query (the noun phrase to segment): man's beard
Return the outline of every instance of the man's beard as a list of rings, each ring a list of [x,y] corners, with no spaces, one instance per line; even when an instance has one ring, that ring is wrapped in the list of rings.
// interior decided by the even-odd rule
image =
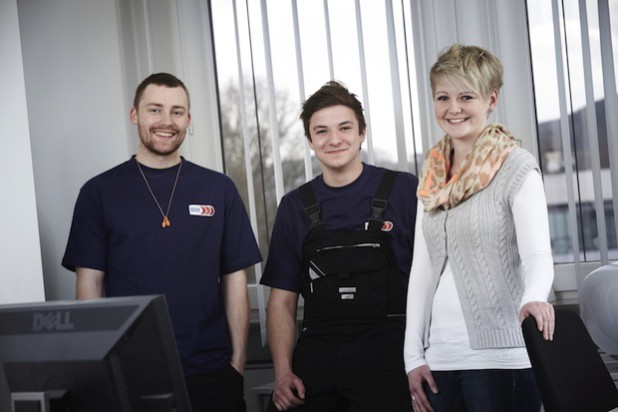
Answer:
[[[159,142],[154,138],[150,138],[155,132],[145,131],[146,137],[144,137],[144,132],[140,131],[140,139],[144,147],[150,152],[156,155],[162,156],[166,156],[171,154],[175,152],[179,149],[182,144],[184,140],[184,136],[178,130],[174,129],[170,129],[170,131],[176,134],[176,140],[169,144],[156,144]]]

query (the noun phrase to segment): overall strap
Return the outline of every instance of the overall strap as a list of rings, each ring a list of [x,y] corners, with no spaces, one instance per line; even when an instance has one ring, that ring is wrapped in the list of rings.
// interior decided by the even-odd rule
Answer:
[[[397,171],[386,170],[382,178],[378,188],[371,203],[372,214],[368,222],[367,230],[380,231],[384,221],[383,214],[388,205],[388,199]],[[321,217],[321,210],[317,202],[311,183],[308,182],[299,187],[299,189],[304,206],[305,213],[310,221],[310,233],[320,233],[325,231],[325,225]]]
[[[380,231],[384,222],[384,218],[383,214],[388,205],[388,198],[395,178],[398,172],[391,170],[386,170],[374,197],[371,203],[372,214],[368,222],[367,230],[372,231]]]
[[[305,182],[299,189],[304,206],[305,213],[308,217],[310,221],[310,231],[312,234],[324,232],[325,228],[324,222],[321,219],[321,211],[316,199],[315,194],[312,187],[310,182]]]

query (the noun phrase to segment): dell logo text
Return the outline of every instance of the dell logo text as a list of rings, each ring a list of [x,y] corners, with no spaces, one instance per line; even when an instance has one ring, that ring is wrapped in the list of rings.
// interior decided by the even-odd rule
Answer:
[[[34,312],[33,323],[33,332],[48,331],[68,331],[73,330],[75,326],[70,320],[70,311],[64,312],[35,313]]]

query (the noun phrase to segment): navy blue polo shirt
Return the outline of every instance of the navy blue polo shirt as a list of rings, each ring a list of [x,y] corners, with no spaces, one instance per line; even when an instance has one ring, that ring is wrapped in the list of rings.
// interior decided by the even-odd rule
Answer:
[[[165,294],[185,375],[189,376],[222,368],[230,361],[231,348],[219,280],[221,276],[246,268],[260,261],[261,257],[245,208],[234,184],[227,176],[184,160],[169,212],[170,227],[161,228],[162,215],[148,190],[134,158],[91,179],[82,187],[76,204],[68,243],[62,265],[71,271],[80,266],[105,271],[105,295],[109,297],[154,294]],[[153,169],[141,166],[160,205],[165,212],[178,170],[178,166],[167,169]]]

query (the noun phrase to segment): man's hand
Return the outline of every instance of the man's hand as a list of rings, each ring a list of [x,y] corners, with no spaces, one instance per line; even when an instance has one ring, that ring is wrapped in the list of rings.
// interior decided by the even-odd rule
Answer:
[[[414,412],[434,412],[430,402],[425,393],[423,387],[423,382],[426,382],[433,393],[438,393],[438,389],[430,370],[427,365],[422,365],[408,372],[408,380],[410,393],[411,395],[413,408]]]
[[[292,372],[292,360],[296,339],[296,314],[298,298],[298,293],[272,287],[268,304],[268,336],[273,362],[275,374],[275,381],[273,393],[273,403],[279,411],[295,408],[304,404],[305,394],[305,387],[300,378]]]
[[[305,393],[305,388],[300,378],[290,371],[290,372],[284,374],[280,377],[276,377],[272,398],[273,396],[273,402],[278,411],[282,411],[298,407],[304,405]]]

